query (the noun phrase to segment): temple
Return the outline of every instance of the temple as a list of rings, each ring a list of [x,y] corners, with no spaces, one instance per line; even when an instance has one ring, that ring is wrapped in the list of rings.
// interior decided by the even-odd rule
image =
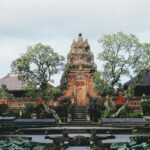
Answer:
[[[67,57],[67,63],[65,66],[65,70],[61,80],[61,85],[65,85],[63,98],[64,97],[70,97],[72,103],[79,105],[84,105],[88,104],[89,100],[89,96],[92,97],[96,97],[97,95],[94,89],[94,74],[93,74],[96,70],[96,65],[94,62],[94,56],[90,49],[90,46],[87,39],[84,40],[82,37],[82,34],[80,33],[77,40],[73,40],[73,42],[71,46],[71,49]]]
[[[135,85],[134,92],[134,96],[141,96],[145,95],[146,96],[150,96],[150,72],[148,71],[143,72],[145,71],[142,72],[143,76],[142,78],[136,86]],[[124,84],[124,88],[126,89],[137,80],[138,80],[138,75],[137,75],[129,81]]]
[[[0,79],[0,87],[1,89],[4,85],[5,87],[10,94],[12,94],[12,96],[17,97],[23,97],[21,96],[25,95],[26,92],[25,85],[22,81],[18,79],[18,75],[13,73],[10,73],[8,74],[4,77]]]

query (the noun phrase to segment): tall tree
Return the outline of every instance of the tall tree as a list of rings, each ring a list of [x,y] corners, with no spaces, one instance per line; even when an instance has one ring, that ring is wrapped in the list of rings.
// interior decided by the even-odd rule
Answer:
[[[49,80],[50,81],[52,81],[51,77],[55,74],[62,70],[64,63],[64,57],[56,53],[50,46],[41,44],[42,43],[39,43],[34,46],[30,46],[27,48],[27,52],[20,57],[13,61],[11,65],[12,71],[18,74],[19,74],[19,79],[23,80],[28,86],[36,89],[38,88],[43,94],[46,89],[47,89]]]
[[[11,98],[14,96],[12,94],[8,92],[7,88],[8,87],[4,84],[3,83],[0,89],[0,99],[4,99]]]
[[[98,71],[97,70],[94,74],[95,80],[94,89],[95,89],[97,93],[99,93],[103,95],[110,94],[111,90],[111,88],[107,81],[103,79],[103,77],[102,72]]]
[[[132,67],[135,73],[138,74],[144,71],[148,71],[149,73],[150,69],[150,43],[142,43],[140,51],[137,51],[139,52],[135,54],[135,58],[134,58],[135,60],[137,56],[140,56],[134,64],[132,66],[134,67]]]
[[[130,69],[133,65],[133,64],[137,63],[140,57],[140,53],[142,48],[143,48],[142,44],[141,44],[136,36],[131,34],[129,35],[127,35],[121,32],[118,32],[118,33],[110,35],[104,35],[99,41],[102,45],[103,50],[100,54],[99,52],[98,58],[104,62],[104,70],[103,74],[106,81],[110,84],[112,89],[120,82],[121,77],[126,76],[130,76]]]
[[[141,43],[136,36],[131,34],[129,35],[123,34],[122,32],[118,32],[118,33],[110,35],[104,35],[99,41],[102,45],[103,50],[100,54],[99,52],[98,58],[104,61],[104,65],[103,78],[110,84],[112,89],[120,83],[121,77],[127,76],[131,76],[131,72],[137,74],[138,76],[134,82],[134,83],[130,85],[128,89],[125,91],[126,103],[118,110],[112,116],[116,117],[117,116],[118,116],[128,103],[129,96],[131,95],[131,92],[139,82],[142,78],[145,71],[150,71],[150,44],[148,43]],[[112,107],[108,105],[106,108],[110,108]]]

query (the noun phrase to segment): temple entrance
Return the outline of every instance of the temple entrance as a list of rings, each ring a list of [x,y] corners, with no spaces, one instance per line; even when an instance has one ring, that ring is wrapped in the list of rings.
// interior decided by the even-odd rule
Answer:
[[[77,80],[76,83],[76,96],[77,104],[80,105],[86,105],[86,95],[85,82],[84,80]]]

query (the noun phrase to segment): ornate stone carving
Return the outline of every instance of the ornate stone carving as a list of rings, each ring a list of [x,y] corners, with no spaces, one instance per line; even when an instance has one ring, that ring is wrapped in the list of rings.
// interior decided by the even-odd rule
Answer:
[[[87,38],[86,40],[83,40],[82,35],[83,34],[79,34],[78,39],[77,41],[73,40],[73,44],[72,42],[70,53],[69,53],[67,58],[68,62],[68,63],[77,64],[86,64],[90,65],[89,64],[93,65],[93,63],[90,63],[94,61],[94,56],[92,52],[90,51],[90,47],[88,43],[88,42]]]
[[[65,70],[67,70],[62,77],[61,84],[69,85],[66,87],[64,97],[71,97],[73,92],[77,103],[83,105],[88,103],[88,99],[85,93],[89,92],[88,93],[92,96],[95,96],[94,87],[93,88],[94,82],[94,80],[90,78],[94,77],[93,76],[93,73],[96,69],[96,65],[94,62],[94,56],[90,49],[87,38],[85,41],[82,37],[82,34],[79,34],[77,41],[75,40],[73,40],[71,47],[70,53],[68,54],[66,67],[64,68],[68,68]],[[81,89],[81,86],[76,83],[81,83],[79,82],[84,83]],[[81,94],[82,96],[82,103],[78,102],[81,101]]]

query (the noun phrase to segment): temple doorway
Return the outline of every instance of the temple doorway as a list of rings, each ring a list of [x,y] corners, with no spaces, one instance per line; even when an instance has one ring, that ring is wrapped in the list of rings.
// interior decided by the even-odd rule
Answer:
[[[77,80],[76,83],[76,96],[77,104],[80,105],[86,105],[86,94],[85,81],[83,80]]]

